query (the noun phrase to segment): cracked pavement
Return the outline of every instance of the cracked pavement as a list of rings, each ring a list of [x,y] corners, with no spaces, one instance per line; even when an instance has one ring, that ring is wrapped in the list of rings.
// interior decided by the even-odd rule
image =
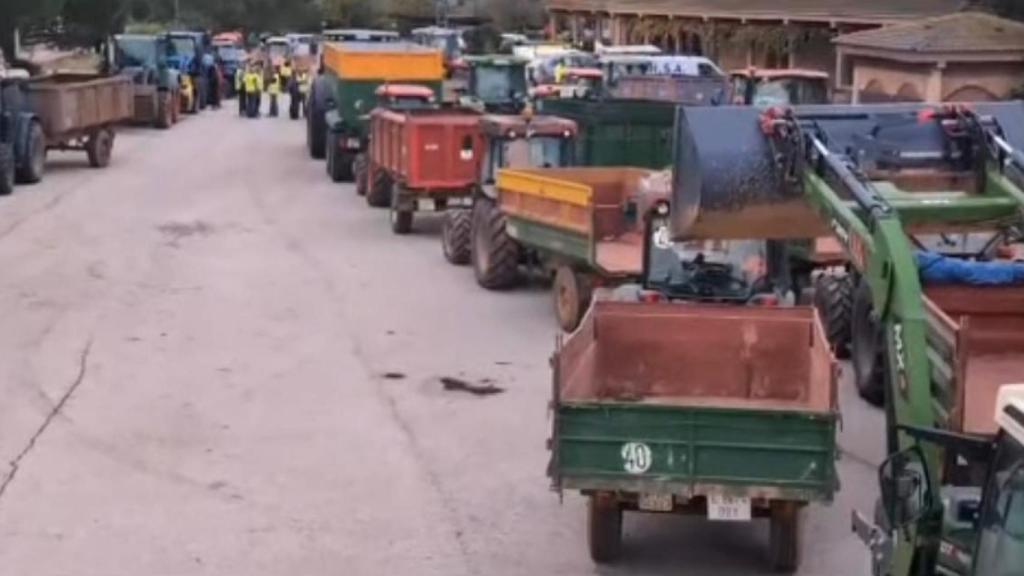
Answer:
[[[453,268],[442,259],[437,221],[417,222],[415,235],[400,239],[388,231],[386,213],[369,209],[350,187],[333,185],[303,148],[303,125],[282,120],[243,121],[227,110],[188,119],[170,132],[128,129],[118,137],[112,166],[103,172],[87,169],[83,155],[53,154],[45,183],[21,188],[0,203],[0,575],[39,576],[243,574],[445,575],[628,574],[762,574],[767,526],[710,525],[697,519],[626,516],[626,558],[617,567],[596,569],[587,558],[582,498],[568,493],[561,504],[546,479],[550,358],[556,337],[547,290],[537,286],[508,293],[489,293],[476,287],[470,270]],[[849,531],[850,509],[872,510],[875,461],[881,456],[881,415],[854,398],[845,384],[843,448],[856,456],[840,463],[844,488],[834,505],[807,511],[803,575],[840,576],[866,574],[867,555]],[[505,392],[485,397],[445,390],[442,379],[491,383]]]

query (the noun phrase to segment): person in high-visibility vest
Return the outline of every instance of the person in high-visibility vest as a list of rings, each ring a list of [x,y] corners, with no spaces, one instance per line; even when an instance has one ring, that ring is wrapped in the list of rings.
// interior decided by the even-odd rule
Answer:
[[[290,97],[289,117],[295,121],[300,115],[305,116],[306,94],[308,93],[309,75],[306,70],[299,69],[294,71],[291,81],[288,84],[288,90]]]
[[[294,72],[294,68],[292,64],[289,60],[285,60],[279,68],[280,84],[282,90],[287,91],[291,94],[290,88],[292,81]]]
[[[302,70],[298,77],[299,103],[300,101],[301,114],[304,119],[308,114],[308,97],[311,86],[311,77],[308,70]]]
[[[235,70],[234,84],[235,90],[238,100],[238,108],[239,116],[245,116],[247,112],[246,103],[246,97],[247,93],[245,83],[246,68],[241,65]]]
[[[281,91],[281,76],[279,72],[272,68],[270,72],[270,77],[267,86],[267,91],[269,95],[270,105],[269,116],[276,118],[279,114],[278,102]]]
[[[247,114],[249,118],[256,118],[260,116],[261,100],[261,95],[264,85],[262,72],[256,65],[250,67],[245,76],[245,88],[247,95]]]

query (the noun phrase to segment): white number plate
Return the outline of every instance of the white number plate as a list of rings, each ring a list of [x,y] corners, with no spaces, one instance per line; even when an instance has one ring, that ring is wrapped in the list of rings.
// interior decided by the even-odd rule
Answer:
[[[751,503],[749,497],[732,497],[717,495],[712,495],[708,497],[708,519],[716,521],[751,521]]]
[[[640,494],[638,502],[639,510],[655,512],[671,512],[673,509],[673,496],[670,494]]]
[[[348,138],[346,142],[348,148],[353,149],[358,149],[361,143],[358,138]]]
[[[436,210],[435,200],[431,199],[424,199],[422,198],[417,200],[417,205],[418,211],[427,212],[432,212]]]

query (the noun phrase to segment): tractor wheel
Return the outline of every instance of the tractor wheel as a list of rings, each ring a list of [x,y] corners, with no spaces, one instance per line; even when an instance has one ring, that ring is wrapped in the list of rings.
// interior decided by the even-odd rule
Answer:
[[[368,184],[368,173],[367,175],[368,162],[365,154],[358,154],[353,162],[353,173],[355,181],[355,185],[356,193],[361,196],[365,196],[367,194]]]
[[[341,153],[338,149],[337,135],[333,133],[327,133],[325,144],[327,158],[326,167],[327,172],[330,178],[334,182],[339,183],[351,180],[352,174],[352,164],[347,155]]]
[[[510,288],[517,282],[520,257],[520,249],[515,240],[508,235],[504,216],[494,202],[488,199],[482,198],[476,202],[473,215],[471,255],[475,276],[479,285],[490,290],[498,290]]]
[[[851,327],[851,362],[853,366],[855,384],[861,397],[876,407],[884,404],[886,378],[884,357],[885,351],[884,333],[875,316],[870,288],[866,282],[860,282],[854,291]]]
[[[824,326],[827,338],[835,353],[838,358],[845,359],[849,357],[850,351],[851,320],[854,286],[854,277],[850,274],[840,274],[824,273],[816,280],[814,292],[814,305],[818,312]]]
[[[307,146],[311,157],[315,159],[325,159],[326,151],[325,147],[327,130],[326,118],[327,106],[326,98],[328,86],[323,79],[319,79],[313,83],[309,94],[307,122]]]
[[[171,97],[171,121],[172,125],[179,123],[181,118],[181,95],[180,91],[174,91]]]
[[[86,150],[90,165],[94,168],[103,168],[108,166],[110,162],[114,143],[114,134],[112,130],[104,128],[92,134],[86,144]]]
[[[158,95],[156,114],[154,122],[154,127],[161,129],[169,129],[173,124],[173,98],[169,92]]]
[[[588,545],[590,556],[595,563],[604,564],[615,562],[621,556],[622,532],[622,510],[617,501],[613,498],[604,497],[599,495],[591,495],[588,504]]]
[[[800,562],[800,508],[797,503],[788,501],[772,502],[770,522],[770,544],[769,564],[772,571],[780,573],[793,573],[798,569]]]
[[[37,121],[33,121],[30,128],[29,133],[27,149],[28,157],[16,174],[16,181],[20,183],[29,184],[36,183],[42,180],[45,170],[47,151],[45,137],[41,124]]]
[[[464,265],[469,264],[471,257],[472,229],[472,211],[465,209],[451,209],[446,212],[442,230],[442,243],[444,255],[447,261],[454,265]]]
[[[370,207],[379,208],[389,207],[391,203],[391,196],[392,184],[391,179],[387,172],[379,167],[369,170],[372,176],[366,196],[366,202]]]
[[[569,332],[575,331],[590,305],[592,291],[590,278],[573,270],[566,266],[559,266],[555,274],[553,290],[555,313],[562,331]]]
[[[414,212],[405,208],[400,208],[400,204],[403,194],[403,190],[401,184],[395,183],[391,193],[391,203],[389,215],[392,232],[398,235],[404,235],[409,234],[412,230]]]
[[[9,144],[0,143],[0,196],[5,196],[12,193],[15,185],[15,161],[13,147]]]

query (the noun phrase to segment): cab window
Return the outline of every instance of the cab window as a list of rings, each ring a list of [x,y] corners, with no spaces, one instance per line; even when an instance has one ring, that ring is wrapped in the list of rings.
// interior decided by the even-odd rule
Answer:
[[[987,576],[1018,576],[1024,573],[1024,445],[1009,437],[1005,436],[986,490],[986,498],[980,523],[980,535],[974,573]]]

